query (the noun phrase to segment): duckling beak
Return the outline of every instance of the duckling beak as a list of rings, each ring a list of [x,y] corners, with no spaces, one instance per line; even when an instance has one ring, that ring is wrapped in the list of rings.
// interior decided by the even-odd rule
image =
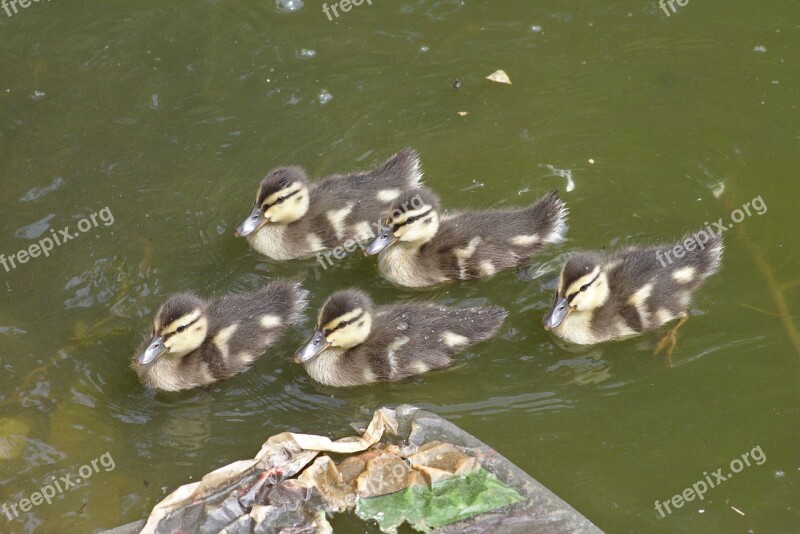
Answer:
[[[140,365],[146,365],[153,362],[167,351],[167,348],[164,343],[164,338],[161,336],[155,336],[150,342],[146,350],[136,358],[136,363]]]
[[[550,330],[558,327],[566,318],[571,313],[572,309],[566,297],[559,297],[553,307],[543,320],[543,325],[545,330]]]
[[[364,255],[366,256],[375,255],[396,243],[400,238],[393,235],[392,228],[387,226],[382,228],[379,232],[376,238],[373,239],[364,249]]]
[[[245,237],[251,234],[268,222],[268,220],[263,213],[260,206],[254,206],[253,208],[247,217],[239,223],[235,229],[235,236],[240,237]]]
[[[296,351],[294,355],[294,359],[295,363],[303,363],[308,361],[315,357],[325,350],[330,347],[330,343],[326,339],[323,331],[318,329],[317,329],[309,341],[307,342]]]

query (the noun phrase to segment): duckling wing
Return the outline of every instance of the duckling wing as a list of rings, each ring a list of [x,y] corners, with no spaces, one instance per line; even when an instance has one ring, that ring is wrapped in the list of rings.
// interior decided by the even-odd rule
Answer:
[[[283,335],[289,326],[298,322],[302,317],[307,305],[308,292],[295,281],[274,281],[257,292],[226,295],[210,303],[207,314],[210,320],[208,335],[203,347],[212,371],[225,377],[241,372],[260,356]]]
[[[449,366],[453,355],[494,335],[508,314],[503,308],[494,306],[478,308],[457,308],[421,303],[409,303],[383,307],[378,309],[369,339],[360,347],[364,354],[370,354],[369,361],[374,374],[384,380],[399,380],[431,370]]]
[[[540,252],[546,244],[559,242],[563,239],[565,211],[559,199],[555,201],[546,197],[530,207],[520,210],[497,210],[459,213],[444,218],[432,245],[439,259],[439,268],[453,279],[467,280],[486,277],[508,268],[519,266],[528,258]]]
[[[376,236],[381,220],[385,218],[392,202],[406,190],[417,185],[421,177],[418,154],[412,149],[404,149],[376,168],[367,172],[328,176],[311,187],[311,203],[305,228],[299,232],[312,232],[326,248],[331,248],[353,238],[365,239]]]
[[[707,277],[715,273],[719,266],[722,249],[721,241],[713,239],[707,247],[684,251],[681,258],[675,258],[672,262],[664,261],[665,254],[680,245],[666,245],[643,248],[631,247],[611,254],[607,268],[609,284],[609,300],[600,311],[600,318],[617,314],[634,333],[655,329],[684,314],[690,304],[694,292],[703,284]]]

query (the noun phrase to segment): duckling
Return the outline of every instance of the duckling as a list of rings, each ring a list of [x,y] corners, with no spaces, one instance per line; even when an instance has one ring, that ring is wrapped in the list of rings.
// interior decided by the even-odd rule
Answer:
[[[162,305],[156,314],[152,331],[134,359],[133,366],[140,379],[147,387],[167,391],[178,391],[211,384],[243,372],[285,332],[288,326],[299,321],[307,305],[308,292],[297,282],[275,281],[255,292],[226,295],[215,299],[205,300],[192,293],[181,293],[173,295]]]
[[[341,245],[350,239],[364,240],[372,238],[387,207],[405,190],[418,184],[422,176],[418,154],[413,149],[407,148],[394,155],[383,164],[369,172],[329,176],[315,183],[309,183],[305,170],[296,166],[276,168],[261,181],[254,206],[248,216],[236,227],[235,234],[246,238],[255,250],[275,260],[289,260],[308,256],[314,253]]]
[[[448,367],[451,363],[451,356],[478,342],[492,337],[502,324],[507,314],[505,309],[495,306],[476,308],[455,308],[420,302],[375,306],[367,293],[351,289],[337,292],[329,297],[319,313],[316,329],[311,339],[295,353],[295,362],[303,364],[311,378],[325,385],[339,387],[362,385],[378,381],[397,381],[432,370]]]
[[[687,310],[694,292],[702,285],[705,280],[719,269],[723,248],[721,236],[702,230],[695,234],[686,236],[676,244],[645,247],[632,246],[606,254],[599,252],[580,251],[570,256],[561,271],[552,308],[543,319],[543,327],[566,341],[577,344],[593,344],[613,339],[631,336],[654,330],[675,319],[681,320],[657,345],[655,354],[665,351],[668,365],[675,342],[677,329],[688,319]],[[682,251],[679,258],[674,251]],[[695,245],[683,246],[691,242]]]
[[[390,211],[387,224],[365,249],[365,255],[379,254],[379,270],[383,277],[396,284],[411,287],[428,286],[451,280],[467,280],[488,277],[504,269],[521,265],[547,245],[563,241],[567,211],[557,192],[553,190],[528,208],[512,210],[496,210],[439,214],[439,199],[427,188],[408,190],[396,200]]]

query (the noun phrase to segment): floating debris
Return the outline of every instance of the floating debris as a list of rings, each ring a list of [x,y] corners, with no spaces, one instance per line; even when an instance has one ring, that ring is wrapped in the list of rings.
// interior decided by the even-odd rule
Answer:
[[[55,214],[50,214],[35,222],[20,228],[15,232],[15,236],[24,239],[36,239],[50,229],[50,222],[55,216]]]
[[[720,181],[711,185],[710,188],[714,197],[718,200],[725,192],[725,185],[724,181]]]
[[[767,52],[767,48],[765,46],[761,45],[756,45],[753,50],[756,52],[761,53],[763,53]]]
[[[458,112],[457,112],[459,116],[467,116],[468,114],[468,112],[464,111],[460,111]]]
[[[460,190],[464,192],[468,191],[485,187],[485,184],[474,179],[472,179],[472,185],[469,186]]]
[[[298,57],[302,59],[310,59],[315,57],[317,53],[316,51],[312,49],[302,48],[297,53],[297,57]]]
[[[489,80],[497,83],[501,83],[511,85],[512,83],[509,77],[505,71],[501,70],[498,70],[486,77]]]
[[[531,32],[535,33],[539,33],[542,31],[542,27],[538,25],[532,25],[530,28]]]
[[[50,184],[42,187],[35,187],[27,191],[19,200],[21,202],[28,202],[37,200],[50,193],[56,190],[66,182],[62,177],[56,177]]]
[[[19,335],[28,333],[24,330],[19,328],[12,325],[10,326],[0,326],[0,335],[5,334]]]
[[[333,532],[328,520],[332,514],[355,511],[355,515],[366,521],[376,521],[382,532],[393,532],[406,523],[422,533],[439,528],[453,532],[471,531],[482,532],[495,525],[500,513],[511,525],[524,525],[526,531],[541,524],[540,517],[550,517],[553,532],[600,532],[597,528],[544,487],[480,441],[434,414],[406,405],[394,409],[380,408],[360,438],[347,437],[333,442],[329,437],[285,432],[268,438],[255,459],[239,461],[218,469],[196,482],[181,486],[160,502],[152,511],[145,526],[135,529],[144,533],[181,531],[184,525],[202,524],[210,531],[279,532],[287,523],[304,532]],[[265,494],[269,494],[269,506],[263,506]],[[444,437],[453,442],[438,441]]]
[[[566,189],[567,193],[573,191],[575,187],[575,184],[572,178],[572,171],[569,169],[556,169],[553,165],[545,164],[541,164],[538,166],[548,168],[553,176],[560,176],[566,178],[567,182]]]
[[[298,11],[304,7],[304,3],[303,0],[276,0],[276,8],[281,12],[286,12],[286,13]]]
[[[333,98],[332,94],[326,90],[322,90],[318,96],[318,97],[320,104],[324,105],[330,102]]]

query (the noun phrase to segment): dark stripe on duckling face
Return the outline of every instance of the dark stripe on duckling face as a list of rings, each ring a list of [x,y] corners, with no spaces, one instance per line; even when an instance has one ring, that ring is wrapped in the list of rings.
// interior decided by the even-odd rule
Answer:
[[[395,232],[402,227],[408,224],[411,224],[429,215],[433,211],[433,207],[429,207],[426,211],[418,215],[414,215],[407,218],[403,221],[398,223],[394,222],[389,222],[391,223],[392,231]],[[432,220],[430,219],[424,222],[429,222]]]
[[[262,209],[265,211],[272,207],[276,205],[281,204],[290,198],[298,194],[303,190],[300,188],[277,198],[273,203],[267,204],[266,203],[261,205]]]
[[[585,292],[600,276],[602,274],[602,270],[598,270],[598,273],[588,282],[582,285],[578,290],[567,296],[566,296],[568,303],[572,303],[573,299],[581,292]]]
[[[163,333],[163,337],[165,341],[169,339],[176,334],[182,333],[195,324],[202,318],[202,315],[198,315],[198,316],[188,323],[189,324],[182,325],[175,330],[175,331],[164,334]]]
[[[326,337],[331,334],[341,329],[357,322],[363,318],[366,312],[362,311],[352,318],[345,321],[341,321],[334,327],[329,329],[322,327],[320,328],[324,333]]]

